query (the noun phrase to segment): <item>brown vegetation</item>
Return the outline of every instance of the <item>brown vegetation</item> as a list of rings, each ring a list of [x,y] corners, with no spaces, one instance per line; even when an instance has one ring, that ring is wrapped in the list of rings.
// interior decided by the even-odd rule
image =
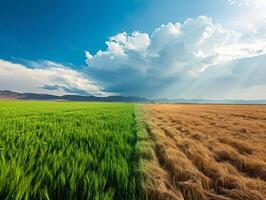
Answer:
[[[144,155],[142,161],[143,188],[145,189],[147,197],[151,199],[177,199],[198,200],[204,199],[220,200],[239,199],[241,200],[266,199],[266,106],[214,105],[143,105],[141,117],[144,119],[143,125],[146,135],[141,144],[145,147]]]

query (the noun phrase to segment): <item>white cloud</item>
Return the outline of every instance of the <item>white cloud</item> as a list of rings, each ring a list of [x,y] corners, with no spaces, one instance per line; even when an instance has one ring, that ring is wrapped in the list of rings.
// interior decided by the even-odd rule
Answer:
[[[261,26],[261,25],[265,24],[266,18],[266,11],[265,13],[266,7],[266,1],[264,0],[228,0],[229,3],[233,6],[234,6],[234,11],[230,19],[229,25],[242,32],[251,32],[257,29],[257,27]]]
[[[250,0],[228,0],[228,2],[232,5],[237,4],[241,6],[244,5],[248,5],[250,2]]]
[[[227,28],[218,23],[214,23],[212,19],[204,16],[193,19],[188,19],[183,23],[169,23],[156,28],[150,35],[136,31],[131,34],[120,33],[112,37],[106,42],[107,50],[100,50],[93,56],[86,50],[86,60],[88,67],[81,71],[77,71],[57,63],[48,61],[33,63],[28,66],[7,61],[0,60],[0,89],[6,89],[23,92],[38,92],[54,94],[90,94],[100,96],[116,94],[142,96],[155,98],[159,97],[180,98],[210,98],[214,99],[233,98],[266,98],[266,27],[266,21],[262,22],[249,32],[237,32]]]
[[[0,60],[0,89],[11,90],[21,92],[36,92],[54,94],[59,94],[59,95],[71,93],[74,94],[80,93],[85,94],[99,95],[101,96],[106,94],[100,90],[102,89],[98,87],[91,82],[81,73],[54,62],[46,61],[39,63],[34,63],[35,68],[30,68],[21,64],[14,63],[4,60]]]
[[[154,97],[168,96],[175,97],[186,93],[187,88],[195,87],[194,81],[201,85],[201,77],[205,75],[205,79],[213,79],[207,71],[215,66],[223,66],[232,61],[250,58],[251,59],[266,54],[265,28],[261,27],[250,33],[239,33],[224,27],[220,24],[214,23],[212,19],[205,16],[202,16],[195,19],[187,19],[183,24],[177,23],[176,24],[170,23],[161,26],[154,31],[150,36],[145,33],[135,32],[130,35],[123,33],[118,34],[106,42],[107,46],[107,50],[99,52],[93,55],[86,51],[87,62],[88,66],[87,71],[94,80],[104,86],[106,91],[111,92],[120,93],[126,95],[138,95]],[[187,98],[194,95],[187,93]],[[214,68],[218,71],[224,67]],[[239,70],[238,74],[246,73]],[[227,88],[227,92],[232,89]],[[215,94],[211,96],[215,99]],[[250,66],[244,69],[248,70]],[[264,83],[266,86],[266,79]]]
[[[186,96],[192,98],[201,98],[224,99],[266,99],[266,69],[265,65],[266,61],[266,55],[261,55],[259,56],[239,59],[211,67],[205,71],[199,76],[181,83],[181,87],[178,88],[179,97]],[[168,89],[168,93],[174,90],[174,88]]]
[[[266,4],[265,0],[228,0],[228,2],[232,5],[236,4],[240,6],[243,6],[254,5],[258,7],[264,5],[266,5]]]

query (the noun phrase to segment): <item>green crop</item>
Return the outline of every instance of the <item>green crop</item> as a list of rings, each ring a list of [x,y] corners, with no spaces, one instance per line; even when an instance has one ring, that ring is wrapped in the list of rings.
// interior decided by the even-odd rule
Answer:
[[[139,199],[138,180],[139,180],[136,172],[138,161],[135,148],[137,140],[135,113],[133,104],[123,103],[91,103],[69,102],[47,102],[25,101],[0,101],[0,199],[98,199]]]

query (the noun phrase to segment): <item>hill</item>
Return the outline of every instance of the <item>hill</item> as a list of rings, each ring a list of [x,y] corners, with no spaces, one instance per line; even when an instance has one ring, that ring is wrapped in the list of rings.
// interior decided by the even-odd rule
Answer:
[[[33,93],[20,93],[7,90],[0,90],[0,99],[9,99],[28,100],[52,100],[71,101],[93,101],[112,102],[147,102],[151,101],[145,98],[129,96],[125,97],[126,96],[115,96],[101,97],[91,96],[71,95],[66,95],[60,96],[47,94]]]
[[[91,102],[95,101],[102,102],[128,102],[151,103],[159,103],[182,104],[266,104],[266,100],[230,100],[224,99],[226,100],[221,100],[199,99],[169,99],[165,98],[161,99],[151,99],[139,97],[129,96],[112,96],[102,97],[92,96],[70,95],[66,95],[60,96],[47,94],[35,93],[20,93],[7,90],[0,90],[0,99],[6,99],[29,100],[40,100],[63,101],[86,101]]]

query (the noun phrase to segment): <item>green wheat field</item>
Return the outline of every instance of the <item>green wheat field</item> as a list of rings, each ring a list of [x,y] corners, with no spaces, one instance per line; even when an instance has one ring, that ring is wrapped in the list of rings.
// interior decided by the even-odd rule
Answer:
[[[0,101],[0,199],[139,199],[138,155],[136,151],[137,135],[137,128],[134,104],[126,103],[92,103],[70,102],[48,102],[26,101]]]

